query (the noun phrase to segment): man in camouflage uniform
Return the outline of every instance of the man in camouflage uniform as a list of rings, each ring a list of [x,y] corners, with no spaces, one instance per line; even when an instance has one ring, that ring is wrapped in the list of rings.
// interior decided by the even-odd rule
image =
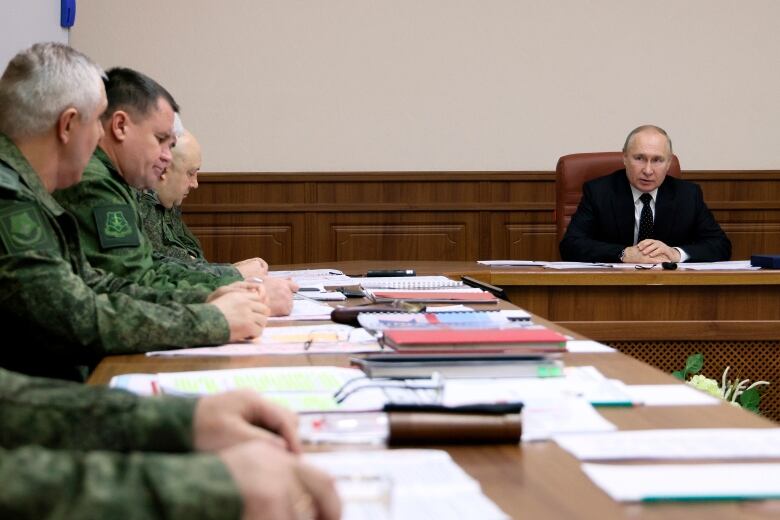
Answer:
[[[175,114],[174,130],[177,139],[176,147],[172,149],[172,161],[162,175],[155,190],[146,190],[139,193],[139,208],[143,230],[154,251],[154,258],[166,261],[175,260],[188,264],[197,264],[200,269],[207,269],[213,272],[238,272],[238,268],[249,263],[258,262],[262,268],[267,269],[265,261],[259,258],[245,260],[236,264],[221,264],[211,263],[206,260],[200,242],[184,223],[181,214],[181,204],[191,190],[198,187],[197,176],[201,166],[201,147],[193,135],[183,128],[178,114]]]
[[[75,220],[51,197],[50,191],[76,184],[103,130],[99,117],[107,106],[100,69],[84,56],[65,46],[37,46],[11,60],[0,81],[0,288],[0,323],[5,333],[4,347],[0,352],[0,366],[32,374],[81,379],[86,367],[96,364],[104,355],[143,352],[155,349],[217,344],[259,335],[270,313],[262,287],[242,282],[214,291],[163,291],[139,286],[91,267],[83,253]]]
[[[154,261],[152,248],[142,231],[136,189],[154,189],[171,159],[171,149],[175,144],[173,122],[178,106],[169,92],[151,78],[131,69],[115,68],[108,71],[105,83],[109,106],[102,117],[104,134],[79,183],[67,189],[56,191],[55,197],[78,221],[81,238],[88,260],[93,265],[146,286],[161,288],[201,286],[212,289],[241,278],[236,272],[219,277],[206,270],[178,262]],[[287,315],[292,307],[292,291],[298,288],[291,281],[264,278],[273,315]],[[260,266],[256,264],[240,274],[254,279],[264,274]]]
[[[340,507],[330,479],[295,456],[299,449],[293,415],[244,390],[200,399],[142,398],[123,392],[19,375],[0,368],[0,518],[239,518],[292,518],[295,512],[330,520],[338,518]],[[147,341],[171,340],[179,336],[194,342],[236,334],[249,335],[259,327],[247,318],[264,317],[263,312],[237,312],[231,305],[241,308],[263,306],[260,292],[234,286],[210,305],[159,305],[136,300],[125,294],[112,295],[96,292],[93,287],[137,293],[152,301],[170,300],[172,295],[136,287],[92,269],[84,259],[74,222],[49,195],[50,190],[76,183],[103,129],[98,119],[106,104],[98,67],[81,54],[62,44],[38,44],[14,57],[0,80],[0,288],[0,319],[5,332],[4,353],[27,349],[43,365],[48,357],[73,348],[75,357],[108,350],[139,349]],[[193,450],[205,453],[196,455],[172,454]],[[190,293],[193,300],[206,296]]]

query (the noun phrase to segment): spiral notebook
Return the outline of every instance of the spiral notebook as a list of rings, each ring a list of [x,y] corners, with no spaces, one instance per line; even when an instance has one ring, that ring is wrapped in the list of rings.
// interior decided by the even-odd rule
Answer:
[[[422,289],[438,289],[459,288],[464,287],[463,282],[452,280],[444,276],[436,275],[438,276],[387,277],[379,277],[353,278],[352,283],[360,286],[365,289],[407,289],[411,290]]]

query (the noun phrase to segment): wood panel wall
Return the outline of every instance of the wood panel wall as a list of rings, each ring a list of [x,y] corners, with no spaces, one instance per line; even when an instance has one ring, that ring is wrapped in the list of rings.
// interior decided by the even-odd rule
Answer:
[[[549,260],[558,258],[554,205],[554,172],[376,172],[322,173],[202,173],[199,178],[200,187],[189,195],[184,207],[185,220],[202,241],[208,259],[225,263],[259,255],[272,264],[360,260],[441,260],[514,259]],[[708,205],[732,241],[735,259],[746,259],[754,252],[780,253],[780,171],[686,171],[683,177],[701,184]]]

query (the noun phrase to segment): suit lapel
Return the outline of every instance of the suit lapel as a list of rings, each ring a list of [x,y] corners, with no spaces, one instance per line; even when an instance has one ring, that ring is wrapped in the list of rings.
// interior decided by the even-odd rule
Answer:
[[[616,177],[616,182],[612,204],[619,237],[621,244],[633,244],[634,218],[634,212],[635,208],[633,200],[633,196],[627,179],[625,170],[621,170]]]
[[[656,203],[653,234],[654,238],[662,241],[669,245],[670,236],[672,235],[672,227],[675,221],[676,205],[675,201],[676,197],[676,190],[674,184],[674,180],[667,177],[658,190]]]

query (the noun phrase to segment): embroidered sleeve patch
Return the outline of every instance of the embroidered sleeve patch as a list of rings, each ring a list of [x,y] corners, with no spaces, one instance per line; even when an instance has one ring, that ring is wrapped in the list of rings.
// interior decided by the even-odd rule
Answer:
[[[55,249],[57,245],[53,230],[42,214],[40,209],[32,203],[11,203],[0,209],[0,238],[8,253],[17,253],[29,250],[46,250]]]
[[[95,220],[101,248],[108,249],[119,247],[136,247],[140,245],[139,232],[134,212],[131,206],[127,205],[113,205],[94,208],[93,213]]]

